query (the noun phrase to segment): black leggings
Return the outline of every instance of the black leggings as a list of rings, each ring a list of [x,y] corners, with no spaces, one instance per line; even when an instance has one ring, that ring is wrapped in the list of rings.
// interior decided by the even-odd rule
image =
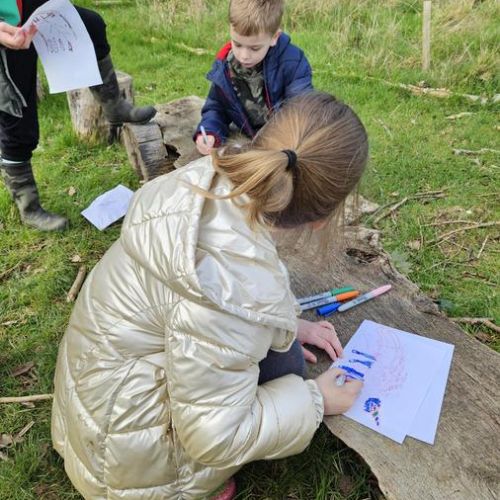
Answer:
[[[288,351],[282,352],[268,351],[267,357],[260,362],[259,365],[260,371],[258,383],[262,384],[280,377],[290,374],[294,374],[304,378],[306,374],[306,366],[301,344],[296,340],[295,340]]]
[[[12,79],[26,100],[27,107],[23,108],[23,116],[19,118],[0,111],[0,149],[2,156],[6,159],[14,161],[26,161],[31,158],[33,150],[37,147],[39,139],[39,128],[36,91],[37,54],[32,44],[28,50],[7,50],[8,68]],[[106,36],[106,25],[101,16],[95,12],[84,8],[76,7],[88,32],[93,43],[98,61],[111,52]],[[46,2],[46,0],[23,0],[23,23],[35,9]]]

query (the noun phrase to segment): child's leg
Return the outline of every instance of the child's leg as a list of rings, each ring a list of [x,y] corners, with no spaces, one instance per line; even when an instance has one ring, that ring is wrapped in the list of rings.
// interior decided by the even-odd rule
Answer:
[[[305,361],[301,345],[296,339],[290,348],[288,352],[282,352],[268,351],[267,357],[259,363],[260,373],[258,383],[261,384],[288,374],[295,374],[304,377],[305,375]]]

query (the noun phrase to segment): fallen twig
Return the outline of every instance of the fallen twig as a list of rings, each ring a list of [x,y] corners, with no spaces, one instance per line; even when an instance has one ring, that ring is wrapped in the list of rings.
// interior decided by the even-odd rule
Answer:
[[[489,235],[487,235],[484,240],[476,257],[476,259],[478,259],[480,258],[482,254],[486,244],[489,238]]]
[[[474,325],[482,325],[500,334],[500,327],[493,323],[492,318],[480,318],[462,317],[460,318],[450,318],[453,322]]]
[[[376,217],[373,221],[373,225],[375,225],[376,226],[379,221],[385,218],[395,212],[395,211],[409,200],[409,197],[404,197],[403,199],[398,202],[394,204],[385,212]]]
[[[191,47],[183,43],[176,43],[175,46],[186,51],[197,55],[203,55],[208,54],[210,53],[207,49]]]
[[[86,273],[86,267],[87,266],[83,265],[79,267],[78,273],[73,284],[67,294],[66,301],[69,302],[73,302],[76,298],[84,281]]]
[[[443,189],[438,191],[433,191],[416,193],[416,194],[409,197],[412,199],[435,199],[447,197]]]
[[[14,439],[15,441],[19,442],[24,435],[32,428],[35,423],[35,421],[31,421],[20,430],[17,434]]]
[[[452,230],[443,234],[437,238],[433,240],[429,241],[429,244],[436,244],[442,241],[448,240],[452,236],[458,233],[463,232],[469,230],[500,225],[500,221],[493,221],[491,222],[479,223],[464,227]]]
[[[403,205],[410,200],[418,200],[427,201],[433,199],[442,198],[446,196],[444,188],[441,190],[435,191],[419,192],[413,195],[407,196],[397,202],[390,202],[380,207],[372,216],[372,217],[379,213],[373,220],[373,225],[376,226],[378,222],[392,214]],[[389,209],[382,213],[380,212],[389,207]]]
[[[9,268],[0,274],[0,282],[9,277],[16,269],[20,267],[22,263],[20,261],[13,266]]]
[[[11,374],[12,377],[16,377],[26,373],[30,371],[35,365],[36,364],[32,361],[31,361],[27,363],[19,366],[12,371]]]
[[[393,134],[392,132],[386,124],[380,119],[376,119],[375,121],[381,125],[381,126],[390,138],[391,139],[393,139]]]
[[[53,394],[38,394],[40,395],[35,395],[15,397],[0,397],[0,403],[15,403],[32,402],[39,401],[48,400],[53,398]]]
[[[461,113],[446,116],[446,119],[450,120],[454,120],[467,116],[473,115],[475,113],[471,112],[459,112]]]
[[[424,225],[427,227],[439,226],[443,225],[456,224],[463,223],[461,224],[466,224],[472,222],[469,220],[449,220],[447,221],[443,221],[431,223]]]
[[[409,91],[413,94],[418,96],[427,95],[433,97],[444,98],[448,98],[453,96],[466,99],[466,100],[479,103],[482,105],[486,104],[490,102],[494,103],[498,101],[498,94],[488,97],[476,95],[457,93],[445,88],[434,88],[408,84],[393,82],[375,77],[369,76],[363,76],[356,74],[337,74],[337,77],[342,78],[346,78],[360,80],[371,80],[392,87],[400,88]],[[327,69],[328,70],[316,70],[315,73],[326,73],[330,74],[331,70]]]
[[[490,148],[482,148],[478,150],[457,149],[453,148],[453,153],[456,155],[478,155],[488,153],[495,153],[500,154],[500,150],[498,150]]]
[[[498,283],[493,282],[489,280],[489,278],[483,275],[476,272],[463,271],[462,275],[463,277],[481,281],[489,286],[493,287],[498,288]]]
[[[367,219],[367,222],[369,222],[378,214],[388,207],[392,206],[392,205],[396,202],[392,201],[379,206]]]
[[[418,86],[416,85],[399,83],[395,85],[401,88],[409,91],[413,94],[418,96],[425,95],[441,98],[448,98],[454,96],[462,97],[470,101],[477,102],[481,104],[485,104],[488,102],[488,98],[482,96],[466,94],[457,93],[453,92],[446,88],[435,88]],[[392,82],[386,82],[390,84]]]

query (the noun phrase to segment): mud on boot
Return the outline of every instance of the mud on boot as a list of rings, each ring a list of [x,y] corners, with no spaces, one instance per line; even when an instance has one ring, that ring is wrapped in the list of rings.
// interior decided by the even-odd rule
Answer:
[[[126,100],[121,95],[116,75],[109,53],[106,57],[98,61],[98,66],[104,84],[90,87],[92,93],[102,106],[105,116],[111,125],[120,125],[125,122],[138,123],[140,124],[149,122],[156,115],[156,109],[152,106],[136,107]]]
[[[68,228],[68,220],[61,216],[46,211],[41,207],[37,188],[33,174],[31,163],[30,161],[20,162],[8,162],[0,159],[0,172],[11,195],[19,211],[21,219],[26,225],[42,231],[60,231]]]

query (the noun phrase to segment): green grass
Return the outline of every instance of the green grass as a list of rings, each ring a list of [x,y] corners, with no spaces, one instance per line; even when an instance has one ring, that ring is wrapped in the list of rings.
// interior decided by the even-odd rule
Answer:
[[[429,85],[490,98],[498,91],[498,3],[459,0],[434,2],[432,68],[427,74],[420,71],[420,1],[367,1],[290,0],[284,26],[307,54],[314,69],[315,87],[329,91],[353,106],[366,124],[371,140],[371,162],[361,193],[382,205],[422,191],[446,189],[447,197],[424,204],[413,199],[380,223],[384,247],[393,255],[397,266],[453,316],[490,317],[500,323],[498,291],[498,226],[467,231],[438,246],[429,243],[441,234],[465,224],[430,226],[448,220],[499,221],[499,154],[493,152],[470,157],[453,155],[453,149],[499,148],[499,110],[491,102],[483,106],[457,97],[446,99],[414,96],[386,82],[414,84],[424,79]],[[100,233],[78,214],[98,194],[121,183],[135,189],[140,186],[121,147],[82,143],[72,134],[65,95],[48,96],[40,105],[42,140],[33,162],[45,207],[69,215],[72,228],[65,234],[40,234],[22,226],[4,188],[0,188],[0,387],[2,396],[51,392],[57,347],[72,309],[64,299],[80,265],[70,261],[77,254],[90,269],[119,235],[119,226]],[[133,75],[138,104],[162,103],[189,94],[204,96],[209,88],[204,76],[218,47],[227,39],[225,1],[215,0],[206,5],[203,0],[159,2],[155,1],[100,7],[107,23],[116,66]],[[240,498],[363,499],[376,494],[369,471],[360,459],[323,429],[318,433],[306,453],[286,460],[248,465],[238,476]],[[10,449],[0,449],[9,459],[0,463],[0,499],[78,498],[64,474],[62,462],[50,448],[50,403],[44,402],[30,408],[14,404],[0,406],[0,433],[14,434],[31,421],[36,421],[23,442]],[[500,351],[500,337],[481,327],[471,327],[470,333]],[[29,361],[36,362],[36,377],[11,377],[12,368]],[[206,49],[209,55],[194,55],[179,44]],[[474,113],[454,121],[445,117],[465,111]],[[70,187],[77,189],[74,196],[67,195]],[[94,1],[78,2],[92,8]],[[480,258],[476,258],[487,236]]]

